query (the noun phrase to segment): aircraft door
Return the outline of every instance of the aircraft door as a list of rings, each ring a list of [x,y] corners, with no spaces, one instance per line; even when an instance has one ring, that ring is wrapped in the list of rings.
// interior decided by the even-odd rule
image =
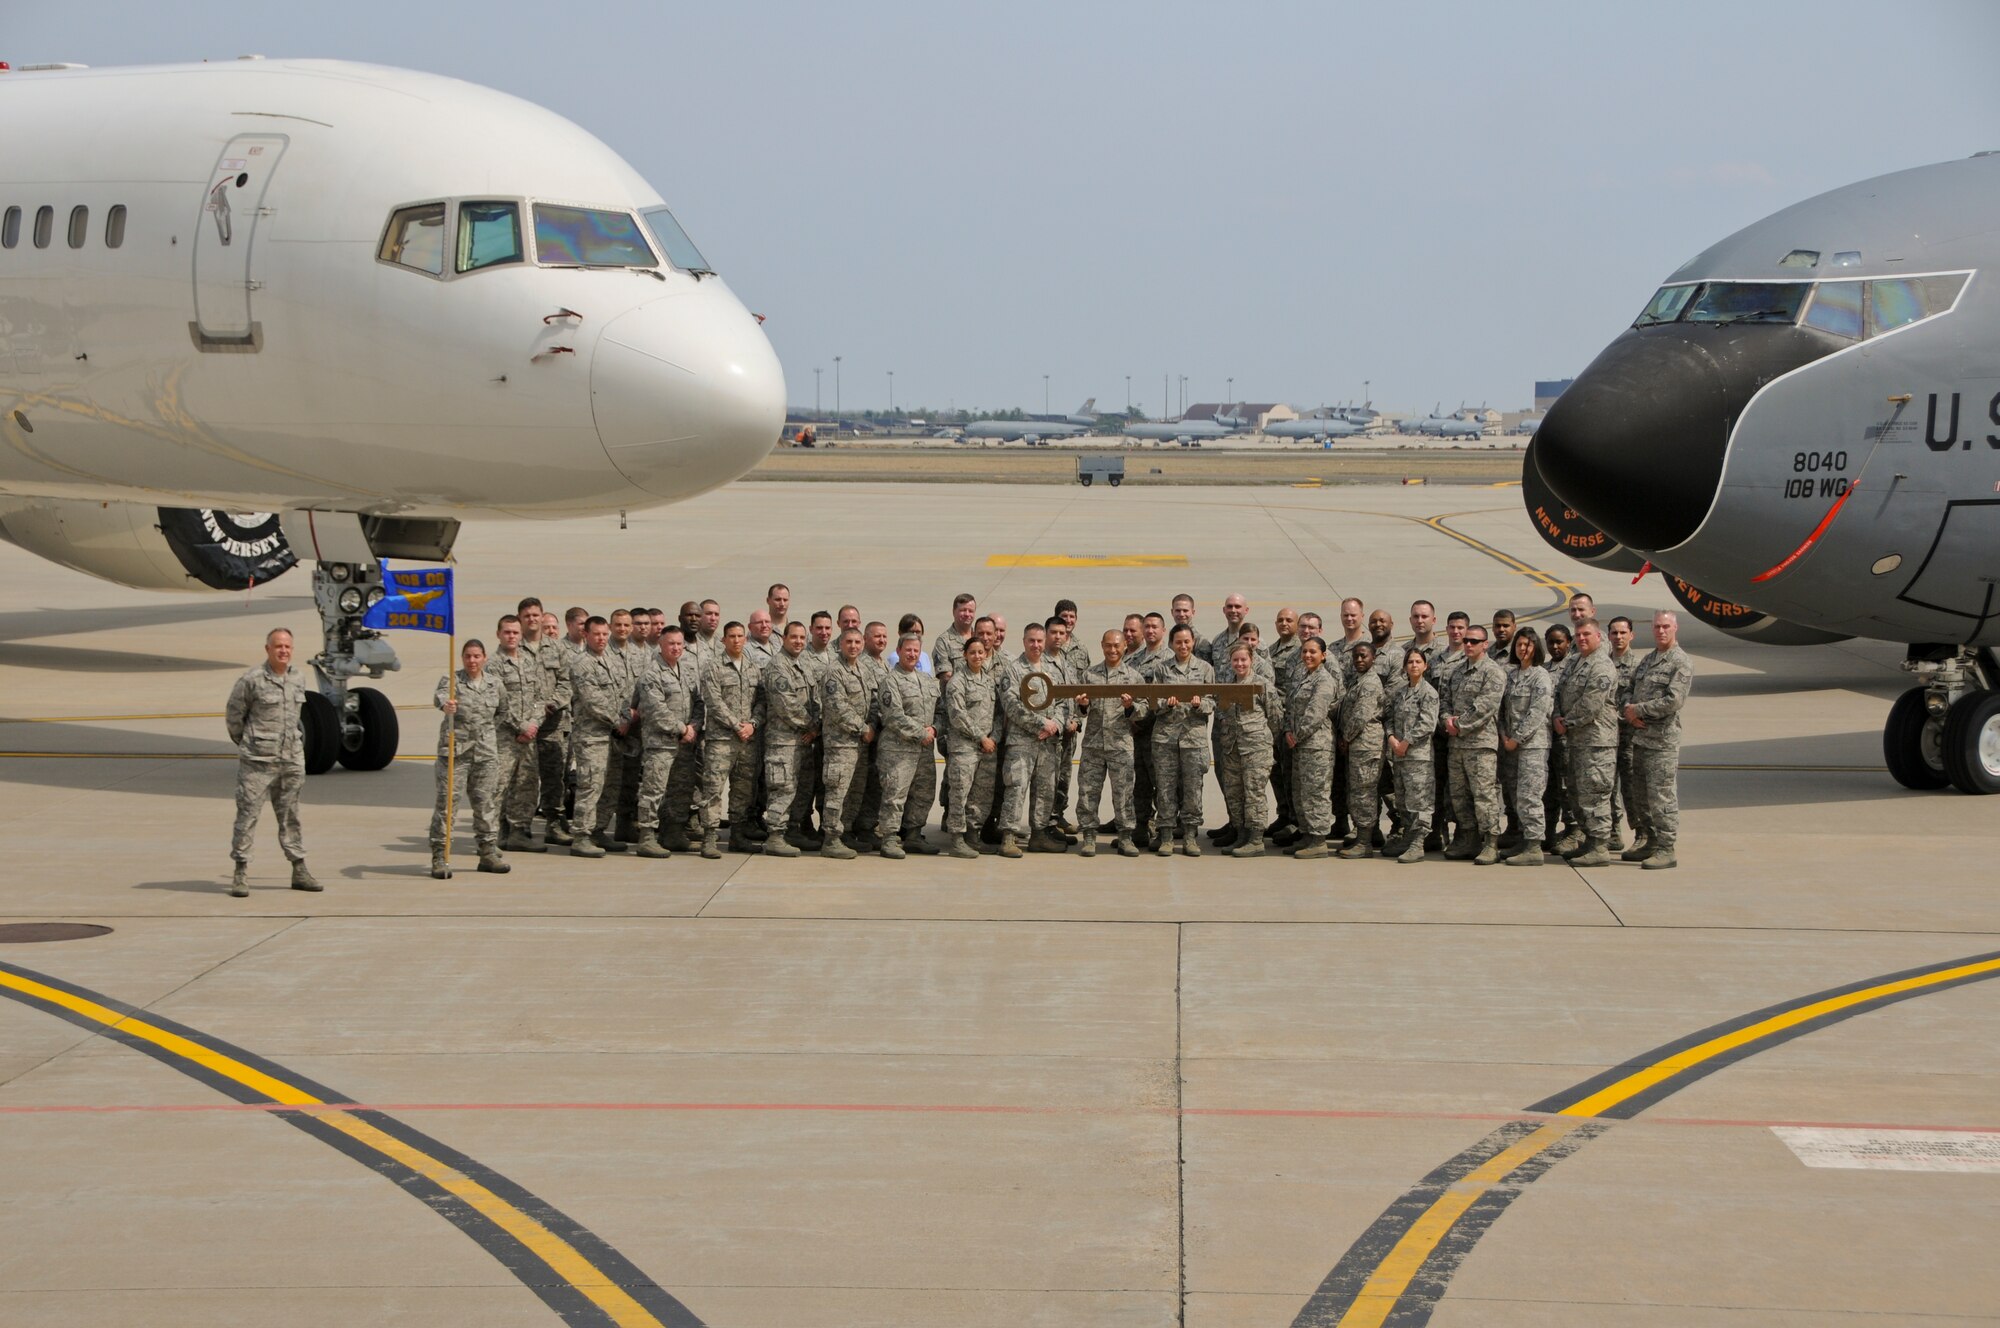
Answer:
[[[192,328],[198,346],[205,350],[255,350],[261,345],[261,330],[254,317],[253,243],[268,183],[289,140],[278,134],[237,135],[224,147],[205,189],[196,228],[193,262],[195,320]]]

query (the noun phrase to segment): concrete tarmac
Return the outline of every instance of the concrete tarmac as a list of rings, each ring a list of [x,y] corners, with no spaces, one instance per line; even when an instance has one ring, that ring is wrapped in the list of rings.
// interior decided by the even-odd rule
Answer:
[[[474,875],[463,813],[454,881],[427,878],[434,684],[447,664],[443,637],[397,636],[404,758],[377,775],[338,770],[307,782],[304,837],[325,894],[292,893],[267,815],[247,901],[225,896],[234,760],[218,712],[273,625],[318,644],[303,572],[241,596],[146,595],[86,579],[0,545],[0,925],[64,920],[110,928],[91,939],[0,945],[0,1290],[0,1324],[27,1325],[400,1324],[1027,1325],[1786,1325],[2000,1323],[2000,1065],[2000,899],[1990,871],[2000,800],[1905,792],[1883,770],[1879,728],[1906,677],[1897,646],[1757,647],[1686,626],[1698,678],[1687,718],[1680,869],[1477,869],[1465,864],[1038,856],[1015,860],[513,856],[510,876]],[[461,635],[484,635],[522,593],[597,609],[713,596],[739,618],[784,579],[798,617],[852,600],[869,619],[918,610],[934,635],[961,589],[1019,625],[1074,597],[1088,638],[1186,589],[1207,632],[1234,590],[1264,625],[1284,603],[1331,614],[1348,593],[1403,616],[1411,599],[1544,622],[1578,585],[1609,615],[1671,605],[1660,580],[1594,573],[1544,550],[1510,486],[1125,487],[772,482],[629,519],[468,526],[459,544]]]

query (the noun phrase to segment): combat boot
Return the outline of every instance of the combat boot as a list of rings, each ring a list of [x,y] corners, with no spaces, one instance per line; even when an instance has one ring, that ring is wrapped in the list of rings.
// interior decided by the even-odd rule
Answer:
[[[1582,851],[1573,856],[1565,855],[1572,867],[1596,867],[1609,865],[1613,860],[1610,854],[1601,846],[1592,841],[1586,843]]]
[[[1609,851],[1615,853],[1622,852],[1625,847],[1622,830],[1614,823],[1608,846]]]
[[[1300,860],[1323,859],[1331,855],[1325,838],[1317,835],[1308,834],[1303,836],[1292,852],[1293,857]]]
[[[1172,856],[1177,848],[1177,843],[1173,836],[1163,833],[1158,838],[1155,852],[1157,856]]]
[[[1078,824],[1063,817],[1058,817],[1052,824],[1054,828],[1064,835],[1074,835],[1080,833]]]
[[[928,842],[922,829],[918,829],[902,836],[900,842],[907,853],[923,856],[938,856],[939,850]]]
[[[692,850],[695,846],[684,824],[669,824],[665,830],[661,841],[664,847],[673,852],[687,852]]]
[[[1252,858],[1265,856],[1265,843],[1263,835],[1252,830],[1243,842],[1236,845],[1229,850],[1229,855],[1235,858]]]
[[[1093,828],[1086,828],[1082,834],[1080,849],[1080,856],[1087,858],[1095,858],[1097,851],[1097,830]]]
[[[545,837],[547,843],[564,846],[573,844],[574,836],[565,821],[559,817],[547,818]]]
[[[511,865],[507,863],[498,851],[490,849],[479,855],[477,871],[484,873],[499,874],[508,874],[511,870]]]
[[[1504,865],[1515,866],[1539,866],[1545,863],[1544,851],[1532,844],[1504,859]]]
[[[1497,842],[1494,836],[1484,835],[1481,839],[1476,855],[1472,859],[1473,865],[1493,865],[1499,861]]]
[[[794,858],[801,855],[801,848],[790,841],[790,836],[780,836],[774,835],[767,838],[762,848],[762,854],[784,858]]]
[[[1267,841],[1274,846],[1282,848],[1288,848],[1296,843],[1300,836],[1300,832],[1296,826],[1289,822],[1281,822],[1276,832],[1267,834]]]
[[[1238,842],[1240,832],[1233,822],[1228,822],[1218,829],[1208,832],[1207,836],[1211,843],[1219,849],[1229,849]]]
[[[883,837],[879,851],[881,857],[893,860],[901,860],[906,857],[906,853],[898,835],[891,834]]]
[[[620,815],[615,818],[614,837],[622,843],[632,843],[637,841],[638,831],[634,817]]]
[[[704,827],[700,851],[700,857],[709,860],[719,860],[722,854],[718,844],[718,833],[715,827]]]
[[[672,857],[672,852],[659,841],[656,828],[648,828],[643,830],[635,848],[638,857],[653,859],[666,859]]]
[[[951,857],[962,859],[977,859],[980,855],[979,851],[972,843],[969,836],[964,834],[955,834],[950,837],[948,852]]]
[[[1356,860],[1368,858],[1373,850],[1365,840],[1357,839],[1354,843],[1339,850],[1334,856],[1344,860]]]
[[[290,889],[310,892],[320,892],[323,888],[309,870],[305,861],[301,859],[292,863]]]
[[[1122,836],[1116,840],[1116,850],[1122,857],[1138,857],[1140,852],[1138,847],[1130,837]]]
[[[247,863],[235,863],[231,882],[228,892],[232,897],[248,897],[249,891],[247,876]]]
[[[1023,851],[1012,833],[1002,833],[998,847],[999,856],[1006,858],[1019,858],[1023,856]]]
[[[1343,841],[1350,837],[1351,833],[1348,815],[1343,811],[1336,814],[1328,837],[1330,841]]]
[[[1447,860],[1462,861],[1474,857],[1479,851],[1479,838],[1475,830],[1461,826],[1455,834],[1450,844],[1445,850],[1444,855]]]
[[[525,852],[538,853],[546,851],[546,846],[534,844],[527,830],[519,826],[510,826],[507,833],[502,834],[500,846],[503,852]]]
[[[433,849],[431,854],[430,875],[433,879],[442,880],[451,879],[453,874],[442,849]]]
[[[1422,846],[1426,852],[1444,852],[1445,844],[1442,830],[1434,826],[1421,841]]]
[[[606,850],[598,844],[587,838],[577,838],[569,845],[569,853],[570,857],[591,858],[602,858],[606,856]]]
[[[856,850],[838,839],[828,838],[823,844],[818,854],[825,858],[841,860],[851,860],[857,857]]]
[[[1203,851],[1199,842],[1199,835],[1195,833],[1188,833],[1180,841],[1183,854],[1191,858],[1202,857]]]
[[[1621,861],[1644,863],[1656,850],[1650,838],[1645,836],[1639,836],[1633,846],[1622,851],[1619,856]]]
[[[1643,869],[1654,870],[1675,868],[1677,864],[1674,845],[1670,843],[1656,845],[1650,855],[1641,864]]]
[[[784,833],[784,842],[799,850],[813,851],[819,849],[824,843],[824,835],[813,834],[804,827],[791,827]]]
[[[1501,835],[1498,840],[1498,847],[1503,851],[1513,850],[1521,846],[1524,841],[1524,837],[1518,826],[1510,826],[1509,830]]]
[[[625,852],[625,846],[612,834],[608,826],[597,829],[590,837],[590,841],[596,846],[609,852]]]
[[[1566,858],[1572,853],[1580,850],[1586,838],[1576,827],[1571,827],[1556,838],[1552,848],[1554,852]]]
[[[1045,829],[1031,836],[1028,846],[1030,852],[1052,853],[1061,854],[1066,853],[1069,846],[1068,841],[1062,836]]]
[[[1404,850],[1397,856],[1396,862],[1403,865],[1424,863],[1426,855],[1426,839],[1422,834],[1412,836]]]

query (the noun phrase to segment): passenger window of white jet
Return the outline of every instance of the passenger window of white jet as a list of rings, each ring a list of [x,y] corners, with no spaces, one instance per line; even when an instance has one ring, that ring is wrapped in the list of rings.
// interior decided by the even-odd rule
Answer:
[[[455,270],[463,273],[491,266],[522,261],[524,256],[517,206],[510,202],[460,202]]]
[[[79,205],[73,208],[69,219],[67,240],[70,248],[75,249],[82,248],[87,238],[88,214],[88,207]]]
[[[445,204],[435,203],[400,209],[392,215],[378,255],[384,261],[436,275],[442,275],[444,260],[444,234]]]
[[[542,264],[629,267],[654,267],[659,265],[633,218],[627,213],[538,204],[534,206],[537,258]]]
[[[114,249],[122,246],[125,233],[127,214],[127,205],[114,205],[107,213],[105,233],[105,244],[108,249]]]
[[[1920,320],[1926,316],[1917,282],[1912,279],[1897,279],[1868,282],[1868,325],[1871,336]]]
[[[4,218],[0,218],[0,248],[13,249],[18,243],[21,225],[22,212],[20,206],[10,206],[5,210]]]
[[[51,240],[54,210],[52,206],[44,205],[37,210],[33,235],[33,241],[36,248],[47,248]]]
[[[1698,288],[1694,285],[1664,286],[1655,295],[1635,322],[1635,326],[1649,326],[1676,321],[1691,297]]]
[[[1701,289],[1701,293],[1691,304],[1685,317],[1687,321],[1705,323],[1794,322],[1810,288],[1810,283],[1707,283]]]
[[[1862,296],[1863,282],[1829,282],[1818,285],[1804,322],[1808,325],[1833,334],[1859,340],[1863,335]]]
[[[712,269],[667,207],[642,210],[641,215],[654,237],[672,265],[686,272],[703,274],[712,273]]]

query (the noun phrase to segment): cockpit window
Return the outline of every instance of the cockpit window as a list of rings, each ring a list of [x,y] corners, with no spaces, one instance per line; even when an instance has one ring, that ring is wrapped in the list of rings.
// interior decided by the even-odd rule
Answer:
[[[1686,321],[1701,323],[1794,322],[1810,288],[1810,283],[1768,283],[1713,282],[1704,284],[1686,311]]]
[[[678,269],[695,274],[710,274],[712,269],[668,208],[664,206],[641,210],[641,215],[669,262]]]
[[[623,212],[534,204],[535,238],[538,261],[550,265],[563,265],[652,268],[659,264],[632,215]]]
[[[1822,282],[1816,288],[1804,321],[1807,325],[1838,336],[1858,340],[1863,336],[1863,283],[1858,281]]]
[[[1658,291],[1635,322],[1635,326],[1649,326],[1676,321],[1697,289],[1696,285],[1664,286]]]
[[[464,273],[497,265],[522,262],[524,258],[523,242],[517,205],[513,202],[491,201],[467,201],[459,203],[455,267],[457,272]]]
[[[441,201],[400,209],[392,214],[378,253],[380,260],[435,275],[442,275],[444,266],[444,227],[446,207]]]
[[[1918,282],[1910,279],[1875,280],[1869,283],[1868,325],[1871,336],[1920,320],[1926,316]]]

